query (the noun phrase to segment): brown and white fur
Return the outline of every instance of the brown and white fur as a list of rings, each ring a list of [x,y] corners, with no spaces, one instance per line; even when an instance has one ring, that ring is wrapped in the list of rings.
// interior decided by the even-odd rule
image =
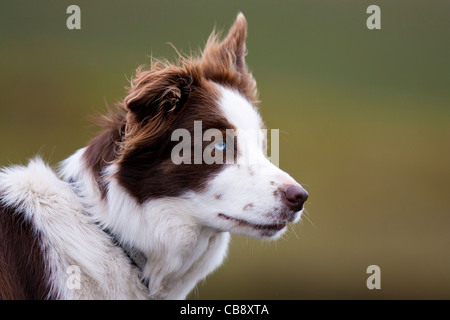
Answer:
[[[149,69],[138,68],[125,99],[99,121],[104,130],[86,146],[61,163],[60,169],[57,173],[37,157],[26,166],[13,166],[0,170],[0,299],[184,299],[199,281],[221,265],[227,253],[230,232],[254,237],[276,239],[286,230],[286,223],[299,221],[307,194],[295,180],[270,162],[265,156],[260,143],[251,144],[250,149],[260,160],[257,165],[238,161],[244,152],[240,148],[240,135],[236,136],[234,164],[174,164],[170,156],[176,141],[171,141],[171,133],[179,127],[194,132],[194,121],[202,121],[202,129],[215,128],[221,130],[259,129],[265,127],[256,108],[257,102],[256,83],[245,62],[247,22],[241,13],[223,41],[213,32],[199,57],[181,57],[177,64],[154,60]],[[78,267],[80,284],[76,289],[67,284],[72,274],[71,266]],[[140,265],[131,257],[133,250],[145,257]]]

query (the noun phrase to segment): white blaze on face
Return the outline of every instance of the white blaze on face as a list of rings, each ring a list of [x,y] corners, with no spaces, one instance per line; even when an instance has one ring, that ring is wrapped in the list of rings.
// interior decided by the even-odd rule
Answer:
[[[257,110],[246,98],[236,91],[220,86],[220,90],[222,94],[219,104],[222,111],[228,122],[234,126],[235,130],[234,134],[237,138],[237,156],[236,163],[242,165],[263,164],[268,162],[264,152],[264,147],[266,135],[266,131],[264,128],[263,122]]]
[[[225,167],[211,182],[210,187],[202,196],[209,209],[209,213],[202,216],[204,224],[235,233],[259,237],[278,238],[285,230],[286,222],[297,222],[300,218],[300,213],[292,211],[283,200],[283,193],[287,185],[299,185],[296,181],[286,173],[273,164],[266,158],[263,145],[265,134],[261,134],[263,126],[262,120],[256,108],[244,97],[236,91],[220,86],[221,97],[219,101],[219,107],[229,123],[233,125],[236,130],[237,154],[236,162]],[[212,207],[216,212],[211,212]]]
[[[222,96],[219,103],[223,113],[229,122],[233,124],[236,128],[245,130],[250,129],[261,129],[263,125],[262,120],[258,112],[254,106],[243,96],[238,92],[234,90],[220,86],[219,85]]]

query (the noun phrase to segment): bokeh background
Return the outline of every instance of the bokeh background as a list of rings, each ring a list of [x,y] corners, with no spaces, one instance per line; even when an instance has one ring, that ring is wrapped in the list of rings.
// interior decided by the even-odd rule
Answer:
[[[310,194],[306,207],[308,214],[276,243],[233,236],[227,261],[190,295],[190,299],[450,299],[450,89],[450,22],[450,2],[445,0],[349,1],[290,1],[284,0],[234,1],[128,1],[46,0],[32,1],[2,0],[0,8],[0,166],[23,162],[38,153],[54,166],[84,144],[98,131],[87,122],[88,116],[105,110],[105,106],[123,98],[128,81],[137,67],[150,61],[149,56],[176,58],[175,51],[166,43],[171,42],[182,52],[189,53],[202,47],[214,26],[226,31],[240,10],[246,15],[249,25],[247,62],[257,80],[262,101],[261,110],[268,127],[280,129],[280,166],[303,184]],[[81,7],[81,30],[71,31],[66,28],[66,9],[72,3]],[[381,30],[368,30],[366,8],[373,3],[381,7]],[[368,290],[366,268],[373,264],[381,267],[381,290]]]

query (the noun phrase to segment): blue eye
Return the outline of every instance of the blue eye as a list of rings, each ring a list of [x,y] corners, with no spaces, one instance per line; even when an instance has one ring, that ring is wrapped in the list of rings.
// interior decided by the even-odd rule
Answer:
[[[226,149],[226,142],[222,141],[220,142],[219,142],[215,144],[214,143],[214,147],[218,150],[222,151]]]

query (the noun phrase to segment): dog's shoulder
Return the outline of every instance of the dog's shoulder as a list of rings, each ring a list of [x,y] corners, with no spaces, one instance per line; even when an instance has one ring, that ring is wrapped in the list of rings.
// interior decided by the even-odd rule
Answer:
[[[59,178],[58,174],[40,158],[35,158],[25,166],[14,166],[3,168],[0,172],[0,224],[0,231],[11,243],[24,241],[24,233],[18,229],[24,226],[30,230],[30,240],[36,248],[41,251],[36,253],[43,257],[44,275],[35,275],[51,282],[51,292],[47,292],[47,297],[70,298],[143,298],[145,293],[136,271],[120,248],[113,244],[107,234],[100,229],[87,213],[71,184]],[[67,271],[70,266],[76,266],[82,273],[83,284],[79,290],[72,290],[66,285],[68,277]],[[0,261],[2,252],[9,256],[14,255],[15,246],[2,247],[0,243]],[[19,276],[27,273],[22,270],[28,262],[22,260],[17,262],[20,270]],[[16,281],[10,277],[7,284],[11,287]],[[29,290],[29,286],[25,282],[23,290]]]
[[[44,214],[52,209],[58,209],[70,207],[77,204],[76,196],[68,183],[63,182],[52,169],[40,158],[33,158],[26,166],[18,165],[7,167],[0,170],[0,195],[1,203],[7,207],[16,208],[28,216],[25,218],[37,218],[32,220],[39,220],[39,218],[34,215],[41,213]]]
[[[60,182],[53,171],[40,159],[36,158],[26,166],[12,166],[0,170],[0,275],[0,299],[41,299],[55,297],[52,296],[49,272],[44,256],[44,249],[42,243],[42,233],[35,223],[41,219],[38,214],[45,210],[37,208],[48,205],[47,195],[59,193],[58,184],[55,188],[55,181]]]

